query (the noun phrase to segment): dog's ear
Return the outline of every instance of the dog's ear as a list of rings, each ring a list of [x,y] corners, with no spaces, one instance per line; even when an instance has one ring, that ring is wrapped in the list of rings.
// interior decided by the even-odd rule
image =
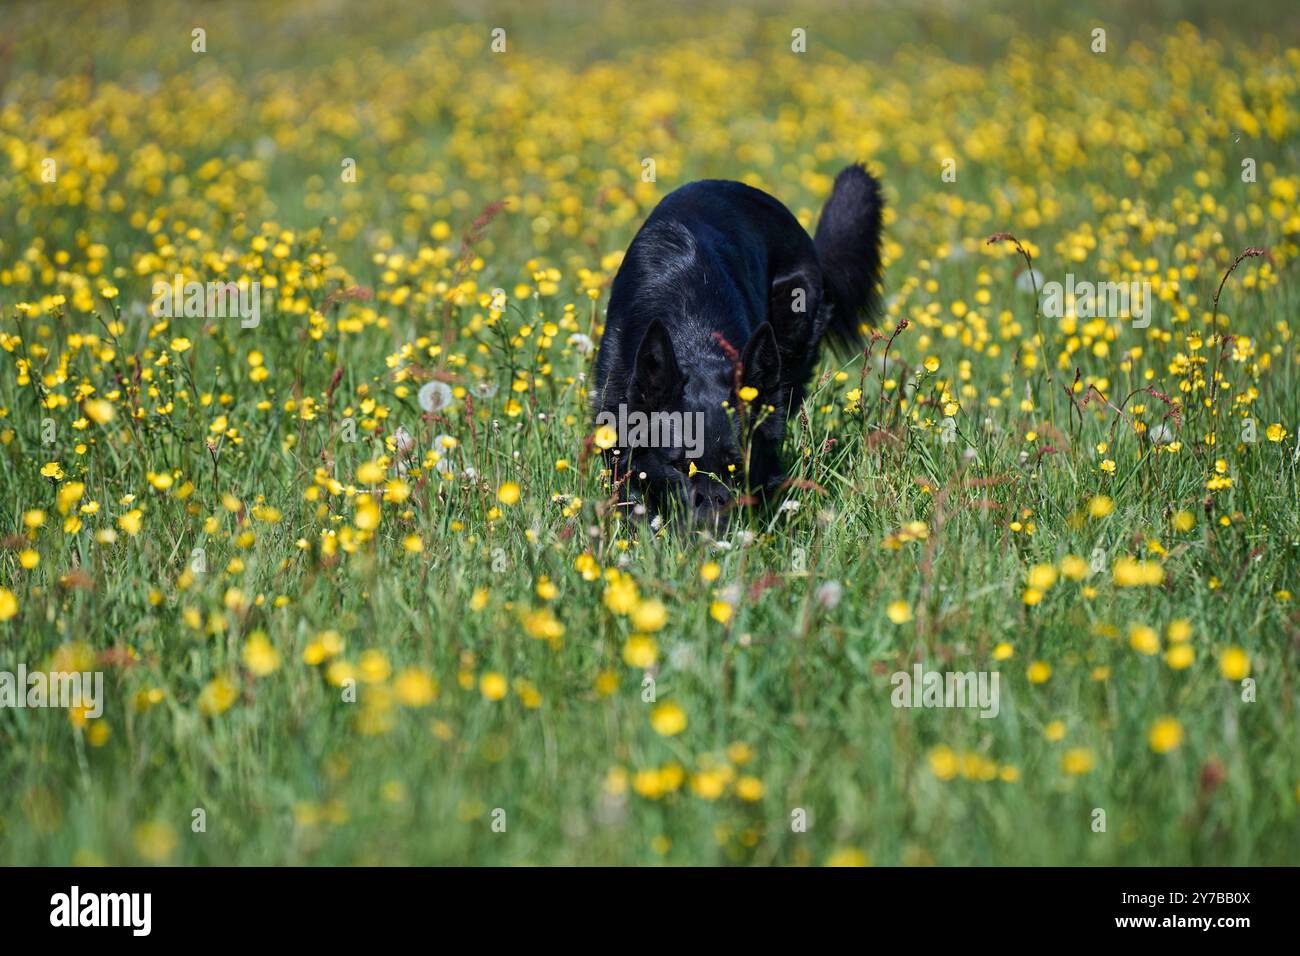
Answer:
[[[742,381],[744,386],[758,389],[760,403],[781,407],[780,393],[781,379],[781,359],[774,330],[770,322],[764,322],[753,334],[746,345],[742,357]]]
[[[820,285],[803,271],[798,271],[774,279],[769,290],[769,321],[773,327],[774,332],[778,330],[787,343],[812,343],[817,336],[816,319],[821,303]]]
[[[664,326],[658,319],[654,319],[648,326],[638,349],[629,392],[632,403],[640,407],[654,409],[663,409],[675,402],[680,396],[684,385],[684,379],[677,361],[671,340]]]

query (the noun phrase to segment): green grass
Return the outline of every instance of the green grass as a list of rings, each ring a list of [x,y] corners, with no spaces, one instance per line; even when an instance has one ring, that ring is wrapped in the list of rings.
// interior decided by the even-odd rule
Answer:
[[[263,22],[253,4],[213,11],[79,12],[59,24],[19,5],[0,78],[0,582],[16,606],[0,627],[0,671],[95,655],[108,692],[103,718],[81,727],[60,709],[0,711],[0,863],[817,864],[867,858],[875,864],[1289,864],[1300,836],[1300,770],[1296,344],[1297,37],[1294,16],[1275,9],[1272,31],[1196,9],[1196,27],[1104,5],[1111,59],[1088,52],[1091,17],[994,4],[943,16],[903,10],[845,21],[833,6],[749,12],[718,7],[662,21],[619,8],[595,18],[505,5],[478,19],[387,7],[362,23],[311,5]],[[592,362],[568,338],[599,326],[616,259],[654,203],[677,184],[708,175],[758,181],[812,225],[836,169],[859,157],[882,174],[889,194],[885,337],[906,317],[882,375],[883,339],[867,364],[827,359],[787,440],[798,511],[749,514],[724,547],[684,530],[618,520],[588,440]],[[1154,279],[1161,301],[1150,329],[1037,317],[1002,229],[1029,243],[1043,279]],[[260,327],[146,316],[154,279],[226,272],[290,286],[292,302],[268,296]],[[400,424],[425,452],[442,433],[457,438],[453,481],[425,467],[371,531],[360,513],[357,468],[378,458],[395,478],[391,440]],[[930,670],[999,672],[1000,715],[891,706],[891,675],[918,662]],[[646,619],[665,608],[649,669],[626,649],[636,627],[585,565],[633,582]],[[460,387],[491,381],[497,392],[423,417],[415,390],[434,373]],[[303,655],[331,629],[357,678],[355,698]],[[1094,567],[1025,603],[1032,568],[1074,555]],[[1113,569],[1130,555],[1161,566],[1157,585],[1120,587]],[[77,428],[82,382],[113,407],[112,421]],[[462,238],[489,202],[509,200],[469,246],[482,261],[459,267]],[[1254,700],[1219,668],[1230,648],[1248,655]],[[1173,621],[1190,624],[1191,666],[1167,663]],[[67,532],[57,493],[77,480],[87,509]],[[528,613],[547,606],[564,630],[554,641],[530,635]],[[1271,251],[1236,268],[1213,315],[1212,295],[1235,256],[1250,244]],[[1167,716],[1182,729],[1178,747],[1158,754],[1149,734]],[[807,22],[813,44],[806,60],[789,60],[789,25]],[[650,715],[666,703],[686,715],[680,733],[661,735]],[[1133,423],[1173,430],[1182,448],[1157,451]],[[505,22],[515,51],[493,60],[485,33]],[[200,704],[218,679],[237,691],[219,714]],[[437,681],[436,701],[418,704],[409,670]],[[1130,646],[1135,625],[1159,632],[1158,654]],[[279,657],[265,669],[246,646],[259,633]],[[189,54],[189,29],[203,22],[209,53]],[[337,183],[341,158],[357,158],[360,182]],[[483,299],[500,286],[510,306],[494,319]],[[658,183],[639,183],[643,155],[658,158]],[[1258,183],[1240,182],[1240,156],[1258,159]],[[481,692],[492,673],[508,681],[503,700]],[[39,179],[45,155],[58,158],[59,183]],[[939,179],[944,157],[958,158],[958,183]],[[1219,459],[1231,486],[1210,488]]]

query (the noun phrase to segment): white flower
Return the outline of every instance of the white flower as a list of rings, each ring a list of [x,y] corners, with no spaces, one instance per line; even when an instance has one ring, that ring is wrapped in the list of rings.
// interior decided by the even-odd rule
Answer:
[[[423,410],[430,413],[440,411],[450,405],[453,399],[451,387],[444,383],[436,380],[425,383],[418,392],[418,402]]]
[[[1165,423],[1158,423],[1148,431],[1148,435],[1152,444],[1158,446],[1169,444],[1174,440],[1174,435],[1171,429]]]
[[[404,456],[409,454],[415,446],[415,440],[410,434],[404,426],[399,426],[396,431],[393,438],[394,446],[394,450],[398,456]]]
[[[574,333],[569,336],[568,341],[569,346],[573,347],[580,355],[587,356],[593,351],[594,346],[591,338],[584,334],[578,333]]]
[[[843,587],[839,581],[833,580],[821,584],[816,591],[816,599],[822,606],[828,609],[834,609],[842,599]]]
[[[495,382],[482,381],[476,383],[470,388],[475,397],[482,399],[490,399],[498,392],[498,386]]]
[[[779,511],[793,513],[797,512],[801,508],[801,503],[796,499],[786,499],[779,507]]]
[[[1019,291],[1029,293],[1033,293],[1036,289],[1041,290],[1043,287],[1043,274],[1036,269],[1029,269],[1019,273],[1016,279],[1016,286]]]
[[[668,651],[669,662],[674,670],[679,671],[689,670],[694,666],[696,659],[695,649],[684,643],[677,643]]]

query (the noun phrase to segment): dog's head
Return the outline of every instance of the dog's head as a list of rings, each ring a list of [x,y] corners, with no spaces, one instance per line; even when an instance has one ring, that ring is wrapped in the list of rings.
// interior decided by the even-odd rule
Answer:
[[[718,527],[726,525],[736,505],[750,496],[761,498],[783,480],[779,457],[789,396],[782,387],[781,360],[773,329],[766,321],[754,333],[741,353],[739,373],[721,345],[713,343],[699,354],[678,354],[663,323],[651,321],[639,346],[627,389],[628,426],[618,440],[626,459],[619,471],[628,478],[628,491],[654,514],[684,513],[694,521]],[[645,432],[637,435],[637,426],[645,426]]]

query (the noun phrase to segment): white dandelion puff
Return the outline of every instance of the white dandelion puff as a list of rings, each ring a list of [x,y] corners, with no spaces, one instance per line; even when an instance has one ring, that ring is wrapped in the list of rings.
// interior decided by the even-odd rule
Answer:
[[[425,383],[418,391],[418,402],[423,410],[430,413],[437,412],[449,406],[452,402],[453,397],[451,388],[445,383],[435,380]]]
[[[1043,275],[1038,269],[1029,269],[1020,272],[1017,276],[1016,281],[1016,286],[1019,291],[1032,294],[1036,289],[1041,290],[1043,287]]]
[[[1174,432],[1163,422],[1157,424],[1149,430],[1148,435],[1152,445],[1159,446],[1170,444],[1174,439]]]
[[[820,585],[816,592],[816,599],[820,605],[828,609],[834,609],[842,599],[843,588],[840,582],[836,580],[831,580]]]

